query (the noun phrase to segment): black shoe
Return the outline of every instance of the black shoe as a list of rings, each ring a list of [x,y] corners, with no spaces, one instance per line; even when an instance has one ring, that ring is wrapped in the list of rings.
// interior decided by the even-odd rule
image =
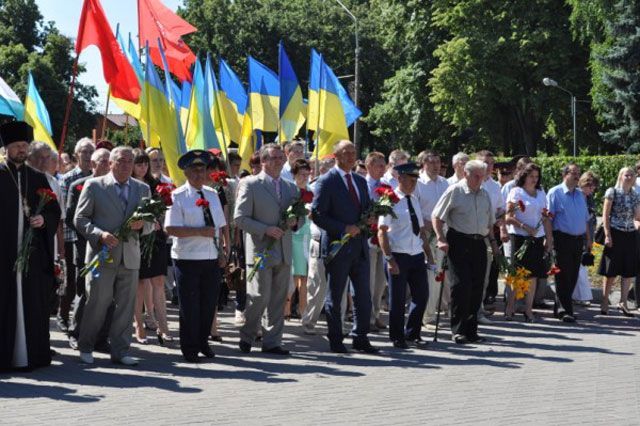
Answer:
[[[398,339],[399,340],[393,340],[393,346],[398,349],[409,349],[409,347],[406,341],[403,338],[402,340]]]
[[[466,336],[460,334],[456,334],[452,336],[452,340],[457,344],[464,344],[468,343],[468,340]]]
[[[339,342],[337,343],[330,343],[330,350],[335,353],[347,353],[349,352],[345,345],[343,343]]]
[[[575,323],[576,321],[576,320],[572,315],[566,314],[561,317],[561,321],[565,323]]]
[[[371,345],[368,339],[364,338],[365,339],[357,339],[359,340],[354,339],[352,345],[353,349],[356,350],[370,354],[375,354],[379,353],[379,349]]]
[[[477,335],[473,337],[467,337],[467,341],[471,343],[475,343],[478,344],[486,342],[486,338]]]
[[[198,355],[196,354],[183,354],[184,359],[188,362],[191,363],[197,363],[199,362]]]
[[[68,324],[68,320],[57,316],[56,323],[58,330],[64,333],[67,333],[69,325]]]
[[[219,335],[210,335],[209,338],[209,340],[217,342],[223,342],[223,340],[221,336]]]
[[[69,336],[69,345],[71,349],[78,350],[78,343],[77,338],[73,336]]]
[[[417,338],[407,338],[406,340],[413,343],[414,344],[418,347],[426,347],[428,344],[429,343],[419,337]]]
[[[207,346],[207,347],[204,348],[200,350],[200,354],[201,352],[205,357],[210,358],[214,358],[215,356],[215,354],[211,348]]]
[[[245,353],[249,353],[251,350],[251,344],[247,342],[240,340],[239,345],[241,352]]]
[[[290,355],[290,351],[282,348],[282,347],[277,346],[272,348],[266,349],[267,348],[262,348],[262,352],[277,355],[285,356],[289,356]]]
[[[105,341],[106,342],[101,342],[96,344],[94,348],[95,351],[98,352],[108,354],[112,353],[111,352],[111,347],[109,343]]]

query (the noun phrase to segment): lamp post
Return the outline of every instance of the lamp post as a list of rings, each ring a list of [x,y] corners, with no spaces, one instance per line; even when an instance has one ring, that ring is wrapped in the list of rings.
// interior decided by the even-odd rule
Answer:
[[[554,80],[545,76],[542,81],[545,86],[557,88],[569,94],[571,98],[571,110],[573,126],[573,156],[576,157],[577,152],[577,139],[576,135],[577,133],[576,110],[576,98],[574,94],[570,91],[561,86]]]
[[[359,77],[359,45],[358,20],[354,14],[347,8],[341,0],[335,0],[346,13],[354,22],[355,36],[355,60],[354,83],[354,102],[357,108],[358,106]],[[353,124],[353,135],[354,143],[357,155],[359,156],[360,151],[360,147],[358,135],[358,119],[356,119]]]

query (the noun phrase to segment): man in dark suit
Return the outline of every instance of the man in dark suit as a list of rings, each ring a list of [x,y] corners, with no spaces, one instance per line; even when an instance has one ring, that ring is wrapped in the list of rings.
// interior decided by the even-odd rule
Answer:
[[[321,247],[322,255],[325,259],[332,241],[339,240],[348,233],[351,237],[338,254],[325,265],[329,290],[325,302],[325,311],[328,327],[328,335],[331,351],[339,353],[348,352],[343,343],[342,325],[340,311],[340,304],[349,277],[353,286],[354,316],[354,326],[351,333],[353,340],[353,349],[375,354],[379,350],[372,346],[367,338],[372,307],[369,284],[369,250],[367,242],[367,236],[362,234],[357,224],[362,216],[368,209],[371,203],[365,178],[351,172],[357,160],[355,148],[352,142],[343,140],[335,144],[334,151],[337,166],[318,179],[312,209],[312,219],[321,230]]]

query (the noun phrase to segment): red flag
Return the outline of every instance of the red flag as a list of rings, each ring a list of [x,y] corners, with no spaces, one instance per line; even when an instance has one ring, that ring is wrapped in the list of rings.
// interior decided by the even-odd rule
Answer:
[[[121,50],[108,22],[99,0],[85,0],[83,6],[76,43],[76,53],[80,54],[87,46],[94,45],[100,50],[105,80],[110,86],[111,94],[115,97],[138,103],[141,90],[138,80],[128,60]]]
[[[158,46],[158,39],[160,39],[171,72],[182,81],[192,79],[190,69],[196,58],[194,54],[180,37],[198,30],[177,15],[158,0],[138,0],[139,34],[139,40],[141,48],[148,42],[150,54],[153,63],[162,68],[162,61]]]

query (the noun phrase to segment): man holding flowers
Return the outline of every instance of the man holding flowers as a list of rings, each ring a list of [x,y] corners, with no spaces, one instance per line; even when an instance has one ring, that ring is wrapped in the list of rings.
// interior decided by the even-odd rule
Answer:
[[[6,151],[7,161],[0,165],[0,189],[3,195],[3,207],[0,211],[0,239],[3,243],[0,252],[0,371],[18,368],[31,369],[49,365],[51,361],[49,334],[49,299],[54,282],[53,241],[61,214],[60,208],[44,174],[37,171],[25,164],[30,143],[33,139],[33,130],[27,123],[15,121],[0,125],[0,142]]]

